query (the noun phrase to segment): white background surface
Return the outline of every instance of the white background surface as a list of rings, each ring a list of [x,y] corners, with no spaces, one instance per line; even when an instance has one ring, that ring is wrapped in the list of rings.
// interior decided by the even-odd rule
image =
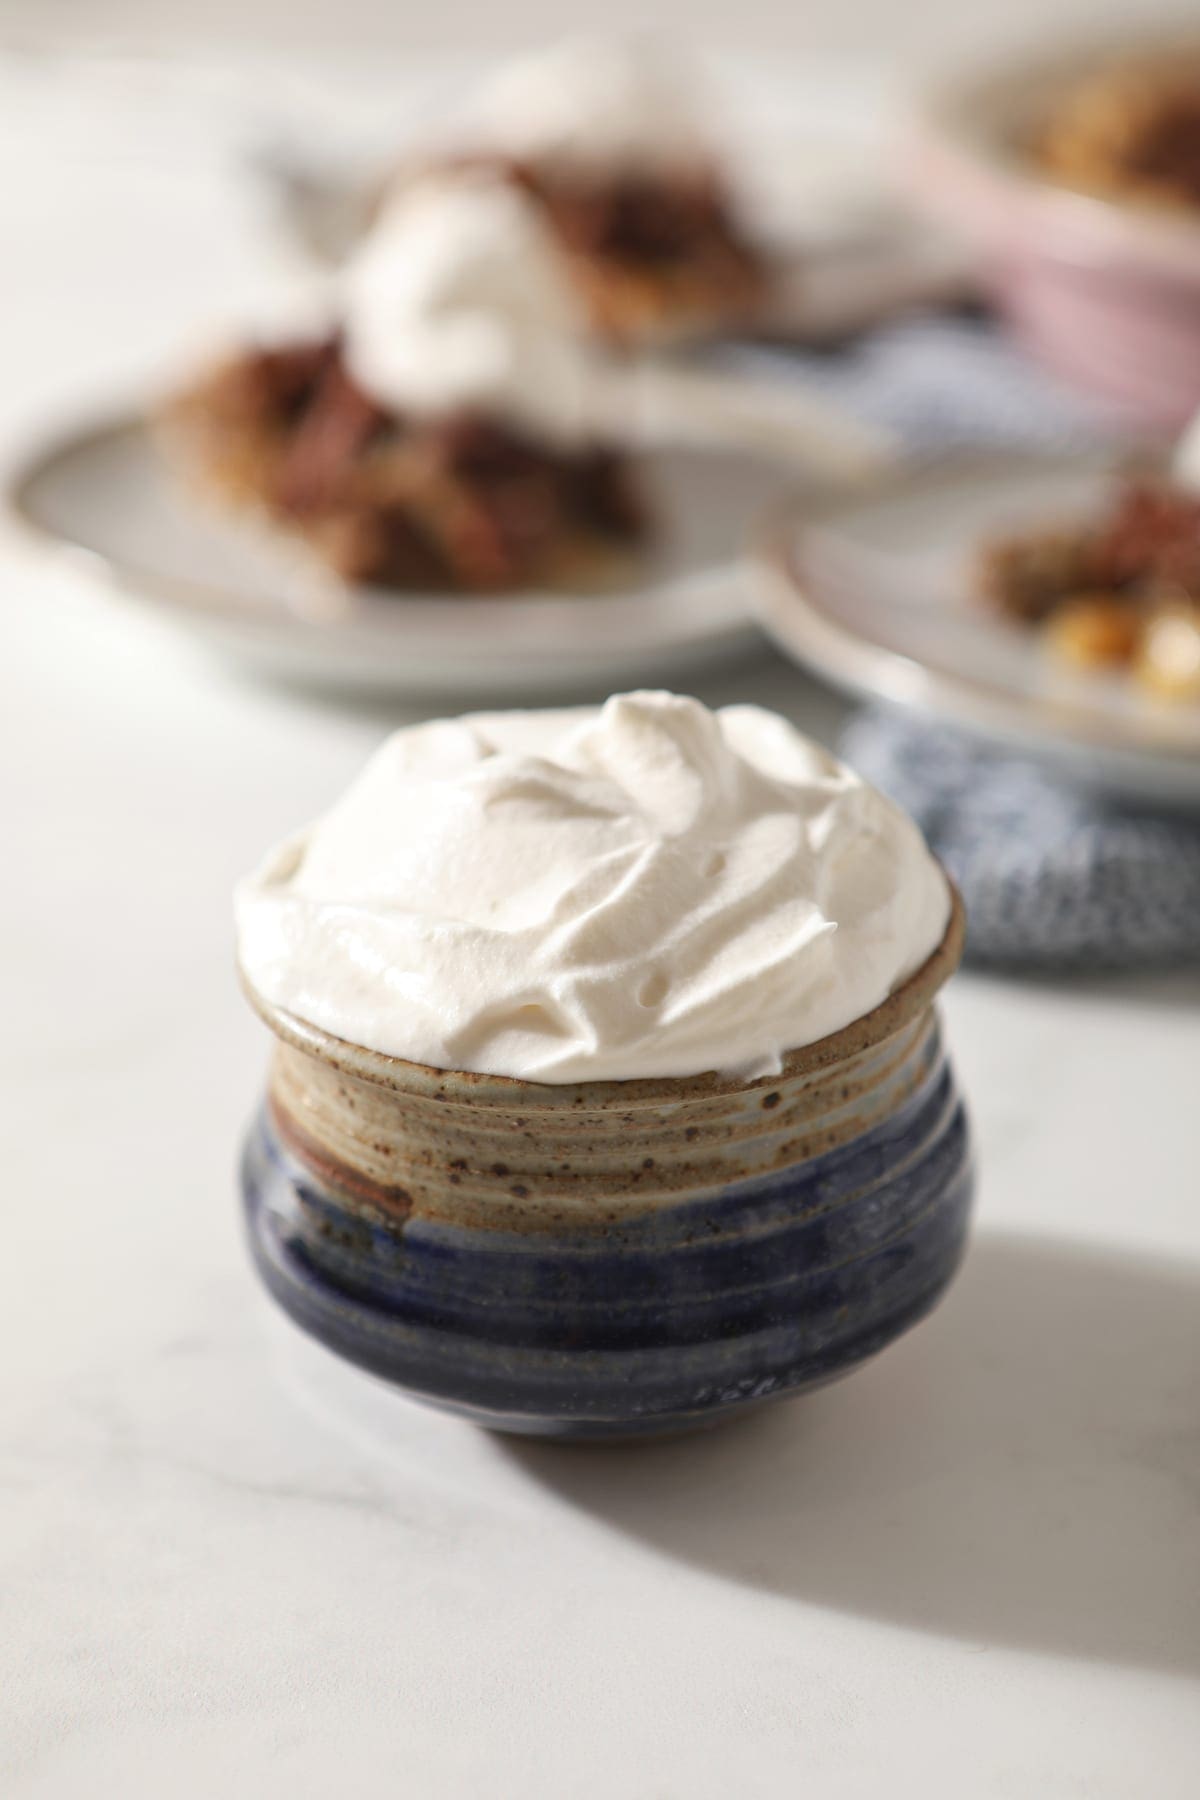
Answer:
[[[85,1796],[529,1796],[536,1800],[727,1800],[731,1797],[1190,1797],[1200,1786],[1197,1405],[1199,980],[1019,984],[963,975],[946,999],[949,1030],[976,1119],[982,1174],[977,1245],[955,1292],[933,1319],[850,1383],[704,1439],[627,1451],[512,1447],[415,1409],[339,1369],[267,1319],[239,1240],[233,1164],[266,1049],[232,982],[228,888],[264,845],[329,800],[399,711],[352,712],[241,684],[116,607],[84,575],[46,567],[8,534],[0,544],[4,1168],[0,1270],[0,1790],[8,1800]],[[220,83],[185,103],[147,78],[91,74],[0,64],[3,433],[6,452],[77,397],[159,368],[202,318],[247,302],[275,277],[277,259],[252,192],[234,178],[240,113]],[[825,730],[834,709],[781,664],[762,664],[705,697],[760,697]]]
[[[855,55],[909,70],[984,55],[1042,36],[1144,28],[1149,20],[1196,17],[1188,0],[1160,0],[1151,8],[1129,0],[996,0],[923,0],[911,5],[895,0],[808,0],[801,6],[775,0],[660,0],[650,9],[640,0],[606,0],[602,9],[581,0],[440,0],[434,6],[421,0],[0,0],[0,20],[10,20],[12,35],[37,43],[118,43],[186,56],[207,49],[278,52],[315,51],[326,57],[357,56],[364,47],[394,57],[434,51],[505,50],[567,31],[643,28],[651,24],[689,42],[727,52]]]

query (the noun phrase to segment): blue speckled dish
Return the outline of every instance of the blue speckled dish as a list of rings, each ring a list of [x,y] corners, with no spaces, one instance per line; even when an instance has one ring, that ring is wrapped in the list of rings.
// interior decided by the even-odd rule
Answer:
[[[741,1085],[713,1077],[560,1087],[427,1069],[352,1047],[259,1004],[280,1039],[268,1096],[247,1138],[241,1179],[254,1258],[268,1289],[294,1320],[332,1350],[428,1401],[498,1429],[579,1438],[649,1434],[703,1425],[749,1403],[810,1388],[851,1370],[930,1311],[952,1278],[965,1244],[973,1185],[968,1130],[931,1002],[962,947],[958,904],[945,940],[925,968],[866,1019],[787,1058],[782,1076]]]

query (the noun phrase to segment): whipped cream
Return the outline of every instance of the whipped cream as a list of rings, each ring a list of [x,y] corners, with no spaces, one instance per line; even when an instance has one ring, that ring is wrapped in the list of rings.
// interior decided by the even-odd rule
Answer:
[[[680,73],[679,59],[653,40],[580,38],[567,41],[503,67],[486,86],[478,102],[472,126],[480,143],[524,163],[598,173],[636,169],[670,174],[708,165],[712,151],[699,121],[698,107]]]
[[[1200,493],[1200,411],[1192,419],[1176,443],[1171,469],[1174,480],[1185,489]]]
[[[346,360],[357,382],[386,407],[425,416],[476,408],[525,426],[538,435],[569,444],[590,436],[598,378],[572,288],[534,207],[515,188],[493,177],[461,175],[429,179],[402,192],[386,209],[346,270],[344,281],[344,340]]]
[[[950,911],[947,883],[909,817],[776,714],[748,705],[711,712],[695,699],[642,691],[612,698],[600,709],[481,714],[402,729],[385,742],[334,808],[312,827],[278,847],[236,893],[239,956],[246,978],[262,998],[343,1039],[415,1062],[550,1082],[692,1075],[713,1069],[748,1079],[780,1070],[782,1053],[824,1037],[872,1009],[924,962],[942,939]]]

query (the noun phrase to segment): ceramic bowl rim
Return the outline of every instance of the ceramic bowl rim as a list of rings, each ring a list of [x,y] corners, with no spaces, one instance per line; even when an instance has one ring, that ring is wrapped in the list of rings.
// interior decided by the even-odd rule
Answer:
[[[1146,277],[1200,283],[1200,221],[1183,211],[1159,210],[1113,195],[1073,188],[1027,163],[1005,144],[995,143],[978,121],[981,104],[1011,114],[1014,96],[1031,83],[1054,83],[1086,72],[1106,58],[1160,55],[1176,47],[1195,53],[1200,47],[1200,32],[1165,20],[1158,30],[1073,36],[1041,52],[972,67],[926,90],[909,131],[910,173],[942,188],[942,200],[957,195],[956,215],[977,235],[1004,238],[1040,233],[1048,252],[1059,259],[1140,270]],[[989,208],[1009,208],[1003,224]]]
[[[546,1084],[514,1077],[432,1067],[356,1045],[304,1020],[260,996],[239,964],[240,983],[251,1006],[280,1042],[332,1068],[371,1085],[401,1093],[532,1110],[587,1104],[595,1110],[639,1108],[738,1092],[766,1091],[793,1079],[836,1064],[888,1040],[926,1010],[960,962],[965,934],[965,909],[955,885],[943,869],[950,898],[950,912],[942,939],[922,965],[872,1010],[825,1037],[784,1054],[782,1072],[748,1081],[711,1072],[688,1076]]]

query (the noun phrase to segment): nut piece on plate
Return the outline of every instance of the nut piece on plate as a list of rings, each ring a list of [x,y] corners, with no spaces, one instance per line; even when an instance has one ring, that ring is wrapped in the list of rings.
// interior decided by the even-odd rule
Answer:
[[[1128,665],[1137,653],[1142,629],[1142,621],[1136,606],[1106,593],[1090,594],[1071,595],[1055,608],[1045,628],[1047,645],[1062,659],[1085,668]]]
[[[1060,96],[1035,143],[1035,157],[1048,173],[1070,186],[1143,205],[1200,210],[1200,40],[1194,48],[1170,56],[1120,57],[1092,71]]]
[[[997,610],[1024,623],[1042,622],[1060,603],[1063,596],[1080,588],[1086,581],[1083,533],[1071,530],[1055,529],[984,543],[978,558],[978,586],[983,597]]]
[[[1134,671],[1140,682],[1153,693],[1167,699],[1200,702],[1200,603],[1167,599],[1149,614],[1140,639]]]

